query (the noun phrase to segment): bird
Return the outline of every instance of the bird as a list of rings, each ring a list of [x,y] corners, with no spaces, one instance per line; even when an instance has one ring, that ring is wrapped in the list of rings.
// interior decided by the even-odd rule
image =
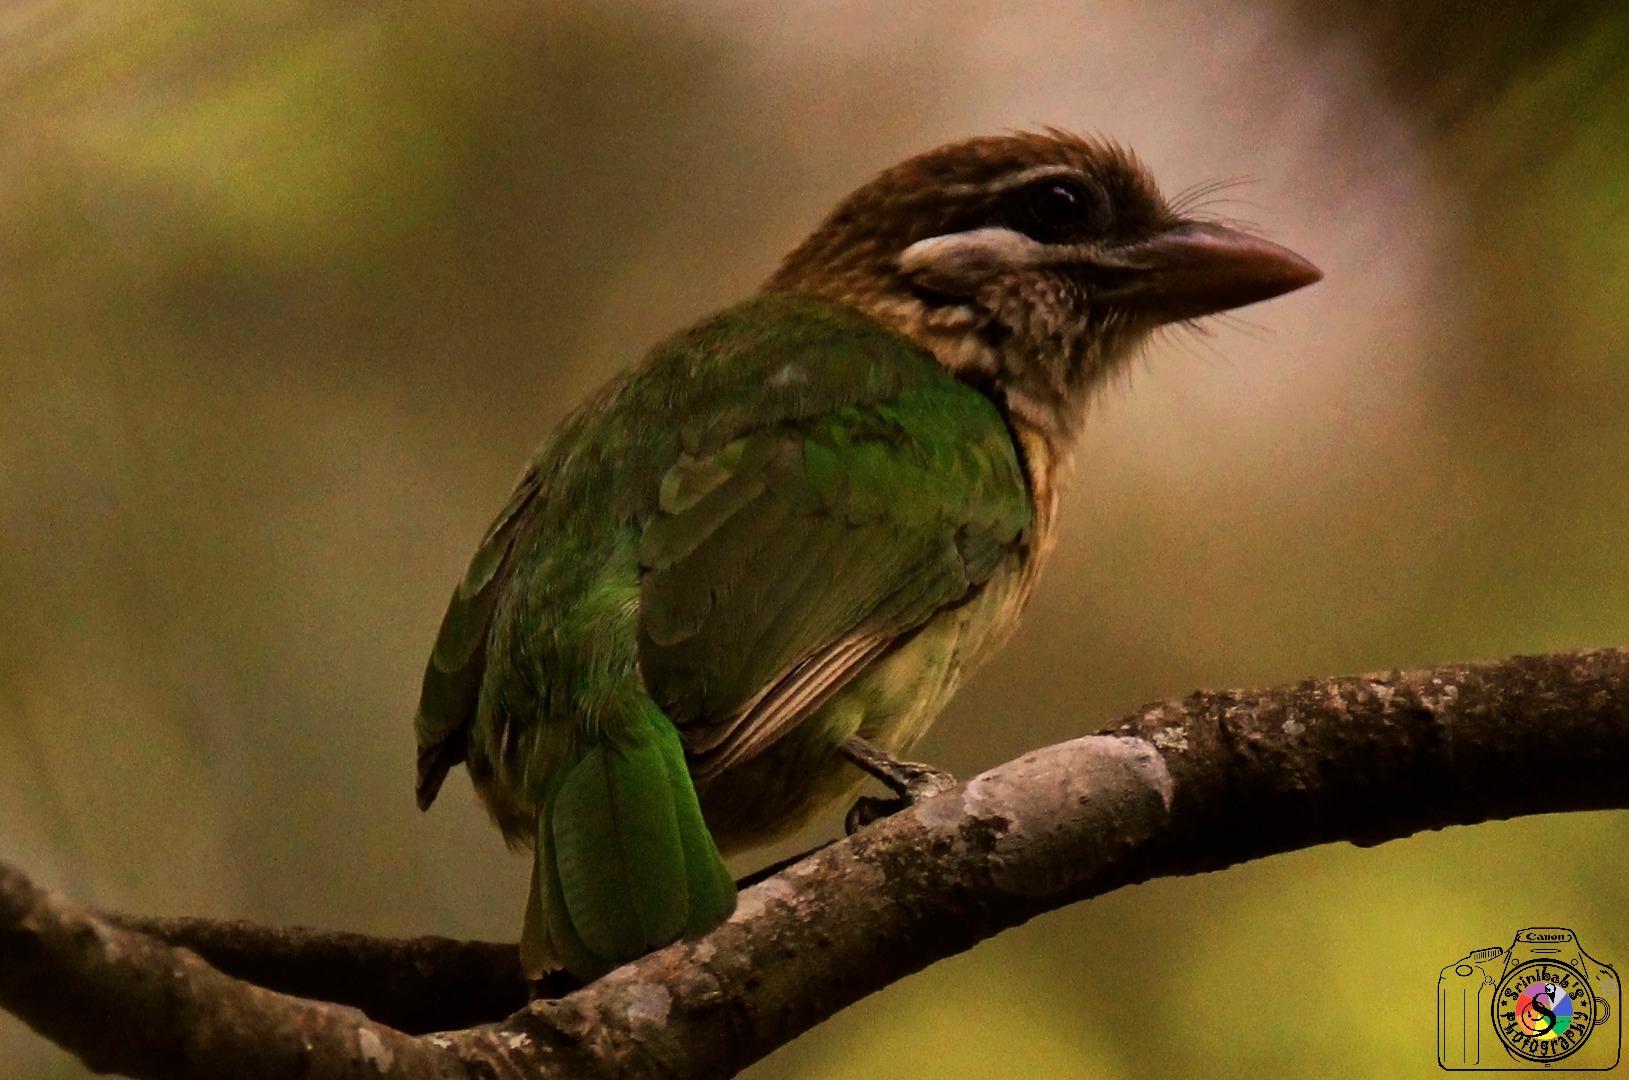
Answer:
[[[536,453],[457,584],[432,648],[416,714],[418,806],[427,810],[452,767],[461,763],[507,843],[534,856],[519,952],[528,975],[564,970],[584,982],[675,940],[703,935],[733,913],[737,891],[723,856],[785,838],[875,774],[896,798],[856,803],[849,828],[942,788],[948,775],[905,757],[958,687],[1010,634],[1054,542],[1060,489],[1093,395],[1139,354],[1155,330],[1285,294],[1319,280],[1321,271],[1291,250],[1167,202],[1140,159],[1114,141],[1051,128],[972,138],[932,149],[886,169],[842,200],[752,296],[675,334],[573,411]]]

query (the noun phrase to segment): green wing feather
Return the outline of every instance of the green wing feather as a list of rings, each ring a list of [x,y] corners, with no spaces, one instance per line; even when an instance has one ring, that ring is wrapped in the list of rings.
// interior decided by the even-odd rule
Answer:
[[[415,725],[418,746],[416,796],[420,810],[430,807],[450,768],[466,759],[466,732],[476,717],[480,684],[485,672],[487,642],[498,599],[515,561],[524,546],[522,539],[540,523],[525,513],[539,493],[539,474],[535,465],[526,470],[507,503],[490,527],[451,599],[424,674]]]
[[[1012,438],[991,402],[947,377],[904,389],[887,399],[763,426],[704,455],[682,455],[662,480],[658,511],[641,538],[641,666],[654,694],[683,733],[696,775],[710,777],[755,755],[841,690],[880,655],[944,608],[965,600],[1024,535],[1032,511]]]

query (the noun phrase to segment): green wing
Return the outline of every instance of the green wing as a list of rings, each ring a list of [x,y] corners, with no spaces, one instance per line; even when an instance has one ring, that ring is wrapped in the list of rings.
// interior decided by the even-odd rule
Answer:
[[[693,772],[702,780],[751,758],[827,701],[869,665],[937,613],[968,598],[1027,533],[1032,509],[1012,437],[991,401],[946,376],[922,381],[887,398],[759,427],[706,454],[683,454],[661,480],[658,508],[641,541],[640,660],[647,684],[682,734]]]
[[[416,798],[421,811],[433,802],[449,770],[466,759],[466,733],[476,716],[492,619],[503,588],[524,545],[523,540],[538,529],[537,515],[528,513],[540,490],[539,469],[533,464],[520,479],[508,503],[493,522],[451,598],[424,675],[415,726],[418,744]]]

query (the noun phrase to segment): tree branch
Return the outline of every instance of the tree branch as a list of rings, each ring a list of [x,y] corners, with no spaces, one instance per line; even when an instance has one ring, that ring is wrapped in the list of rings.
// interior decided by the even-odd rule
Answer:
[[[223,973],[286,994],[346,1004],[362,1010],[371,1018],[406,1032],[419,1033],[469,1026],[507,1015],[524,1006],[530,997],[515,944],[422,937],[403,939],[203,918],[160,918],[111,913],[102,916],[109,924],[193,951]],[[556,997],[581,985],[558,972],[558,985],[544,989]]]
[[[301,1076],[343,1077],[377,1075],[398,1059],[419,1065],[407,1076],[461,1076],[460,1063],[444,1050],[371,1021],[357,1009],[278,994],[223,974],[192,953],[114,926],[30,882],[20,871],[0,862],[0,1003],[42,1034],[78,1055],[89,1068],[140,1077]]]
[[[559,999],[535,1001],[498,1023],[414,1038],[377,1021],[386,1016],[410,1028],[451,1015],[437,999],[452,993],[504,1009],[516,998],[514,963],[496,945],[427,939],[404,942],[206,922],[98,917],[34,886],[18,871],[0,865],[0,1003],[95,1067],[154,1077],[211,1075],[229,1061],[233,1076],[352,1076],[381,1068],[406,1076],[718,1076],[735,1072],[867,994],[1037,914],[1152,877],[1195,873],[1339,839],[1368,845],[1419,831],[1539,812],[1629,808],[1629,651],[1603,650],[1304,683],[1265,691],[1201,693],[1147,707],[1090,736],[1032,752],[814,854],[742,894],[737,915],[707,937],[662,949]],[[353,1008],[278,994],[222,972],[379,1010],[371,1021]]]

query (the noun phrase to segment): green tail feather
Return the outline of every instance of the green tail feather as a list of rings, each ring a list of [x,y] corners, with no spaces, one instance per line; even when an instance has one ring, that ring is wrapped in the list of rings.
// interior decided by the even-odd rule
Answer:
[[[703,934],[726,919],[735,905],[735,888],[703,821],[676,732],[664,718],[656,718],[639,742],[596,745],[580,753],[572,764],[557,771],[545,795],[538,828],[533,893],[529,903],[522,948],[524,964],[532,973],[559,965],[585,981],[683,936]]]

